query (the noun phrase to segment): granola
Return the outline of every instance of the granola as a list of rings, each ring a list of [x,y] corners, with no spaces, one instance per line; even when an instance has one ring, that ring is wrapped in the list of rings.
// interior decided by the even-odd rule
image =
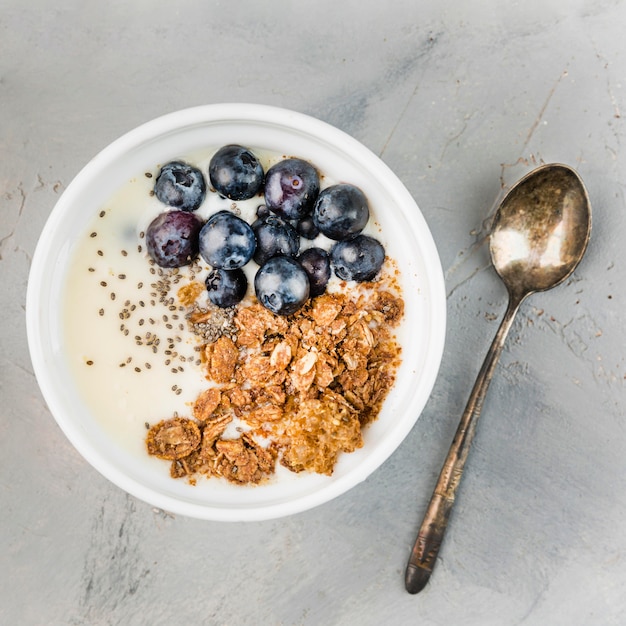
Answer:
[[[211,308],[200,308],[192,296],[202,292],[192,284],[181,293],[190,309],[189,324],[204,341],[199,351],[208,386],[198,397],[192,407],[193,419],[176,417],[151,427],[147,437],[148,452],[171,461],[171,476],[186,477],[193,483],[198,475],[223,477],[236,484],[257,484],[274,473],[277,462],[294,472],[310,471],[331,476],[340,453],[349,453],[363,446],[362,429],[380,413],[384,399],[394,383],[401,351],[393,332],[404,314],[404,305],[397,283],[388,277],[375,283],[361,283],[352,293],[330,292],[310,300],[301,310],[288,317],[275,315],[257,303],[235,308],[228,334],[197,332],[198,319],[208,320],[212,314]],[[238,437],[226,435],[228,426],[237,424]]]

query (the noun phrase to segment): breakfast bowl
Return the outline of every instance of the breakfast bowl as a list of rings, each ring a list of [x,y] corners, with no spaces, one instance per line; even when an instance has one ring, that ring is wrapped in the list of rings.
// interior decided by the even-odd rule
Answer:
[[[427,224],[412,196],[386,164],[358,141],[329,124],[303,114],[270,106],[237,103],[200,106],[168,114],[135,128],[105,148],[82,169],[60,197],[43,230],[34,255],[28,283],[26,316],[29,347],[36,377],[48,407],[66,437],[87,462],[115,485],[146,503],[175,514],[216,521],[246,521],[270,519],[301,512],[331,500],[363,481],[397,449],[423,411],[437,376],[444,345],[446,310],[444,282],[437,250]],[[211,157],[221,146],[242,145],[260,156],[266,170],[276,159],[297,158],[313,164],[319,172],[322,187],[346,182],[359,188],[368,200],[370,213],[367,231],[381,240],[403,303],[403,314],[392,335],[400,351],[396,372],[377,415],[363,429],[361,442],[352,452],[340,453],[330,472],[294,471],[277,462],[276,471],[254,484],[240,484],[222,477],[174,477],[170,464],[149,453],[146,439],[155,423],[189,413],[206,380],[202,368],[206,365],[186,338],[189,316],[182,316],[163,290],[180,280],[180,272],[149,264],[143,237],[152,220],[163,207],[153,191],[162,164],[181,161],[196,163],[206,177]],[[262,194],[241,202],[217,193],[208,182],[205,212],[240,212],[240,206],[262,206]],[[339,287],[349,294],[355,288],[352,280],[343,280]]]

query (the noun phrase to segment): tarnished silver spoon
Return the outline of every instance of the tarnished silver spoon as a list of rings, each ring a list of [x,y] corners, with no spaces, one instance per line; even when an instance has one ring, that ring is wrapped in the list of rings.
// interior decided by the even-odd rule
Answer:
[[[587,192],[578,174],[568,166],[560,164],[549,164],[538,167],[523,178],[507,193],[496,212],[490,237],[490,253],[494,268],[506,285],[509,296],[508,307],[482,366],[444,463],[409,559],[405,577],[406,591],[414,594],[422,590],[430,578],[444,535],[486,393],[506,338],[520,305],[528,295],[554,287],[567,278],[579,263],[587,247],[591,228],[591,207]]]

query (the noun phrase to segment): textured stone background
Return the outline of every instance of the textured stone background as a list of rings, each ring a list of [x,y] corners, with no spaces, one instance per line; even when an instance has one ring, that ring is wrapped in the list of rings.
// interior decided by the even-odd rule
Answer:
[[[221,2],[113,1],[102,3],[0,0],[0,274],[3,312],[0,334],[0,623],[27,625],[241,624],[602,625],[623,625],[626,613],[626,461],[624,283],[626,132],[622,110],[626,109],[626,2],[616,0],[440,2],[415,1]],[[221,524],[170,516],[126,495],[94,471],[67,442],[46,408],[33,375],[25,337],[24,302],[30,259],[47,216],[65,186],[94,154],[133,126],[165,113],[196,104],[248,100],[291,108],[325,120],[353,135],[389,163],[419,203],[439,248],[448,294],[448,335],[440,374],[426,409],[398,451],[363,484],[324,506],[289,518],[261,523]],[[469,391],[506,305],[506,293],[490,266],[486,242],[490,217],[504,190],[536,164],[559,160],[577,168],[587,185],[594,207],[593,237],[586,258],[567,283],[524,304],[510,336],[488,398],[435,576],[423,594],[411,597],[403,589],[403,573],[409,550]]]

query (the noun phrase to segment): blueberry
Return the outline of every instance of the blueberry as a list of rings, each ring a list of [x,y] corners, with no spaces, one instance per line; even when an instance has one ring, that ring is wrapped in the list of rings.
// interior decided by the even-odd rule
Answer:
[[[265,204],[262,204],[257,207],[256,213],[257,217],[261,219],[266,217],[271,214],[269,210]]]
[[[306,216],[297,222],[297,230],[300,235],[306,239],[311,240],[315,239],[319,234],[319,230],[312,216]]]
[[[270,259],[256,272],[254,283],[255,291],[257,298],[262,305],[272,312],[283,316],[292,314],[302,307],[308,299],[310,288],[307,273],[297,261],[291,257],[281,256],[275,256]]]
[[[316,297],[324,293],[331,274],[330,262],[328,253],[324,250],[318,247],[312,247],[303,251],[296,259],[301,265],[308,275],[310,286],[310,297]]]
[[[211,183],[217,192],[226,197],[233,200],[244,200],[254,197],[262,188],[264,177],[264,171],[256,156],[248,149],[242,146],[232,144],[220,148],[212,157],[209,164],[209,176]]]
[[[185,211],[193,211],[199,208],[206,196],[206,184],[203,174],[199,169],[180,161],[172,161],[162,167],[154,185],[154,193],[161,202],[169,206]]]
[[[198,238],[203,223],[195,214],[184,211],[174,210],[162,213],[153,220],[148,227],[145,234],[146,244],[149,255],[160,267],[172,268],[190,264],[198,254],[199,244]]]
[[[246,221],[226,210],[213,214],[202,228],[199,237],[199,250],[203,260],[215,268],[232,269],[243,267],[253,256],[256,245],[255,235],[250,225]]]
[[[385,256],[385,250],[381,243],[374,238],[366,235],[359,235],[353,239],[336,243],[331,250],[330,255],[334,272],[341,280],[352,280],[360,282],[373,280],[378,273],[383,263]]]
[[[207,276],[205,283],[208,293],[209,300],[218,307],[225,308],[234,306],[242,300],[246,294],[248,283],[245,273],[241,268],[230,270],[215,268]]]
[[[350,184],[341,183],[324,189],[320,194],[315,205],[313,214],[315,223],[321,232],[331,239],[339,241],[349,239],[359,234],[368,222],[369,216],[369,208],[367,198],[359,188]]]
[[[320,189],[319,175],[316,169],[308,162],[297,158],[288,158],[277,163],[268,170],[265,180],[265,201],[268,208],[281,217],[291,220],[297,220],[311,213]]]
[[[289,223],[277,216],[270,215],[262,219],[256,220],[252,225],[257,244],[253,258],[256,263],[262,265],[270,258],[278,255],[295,256],[298,252],[300,244],[300,239],[296,230]]]

